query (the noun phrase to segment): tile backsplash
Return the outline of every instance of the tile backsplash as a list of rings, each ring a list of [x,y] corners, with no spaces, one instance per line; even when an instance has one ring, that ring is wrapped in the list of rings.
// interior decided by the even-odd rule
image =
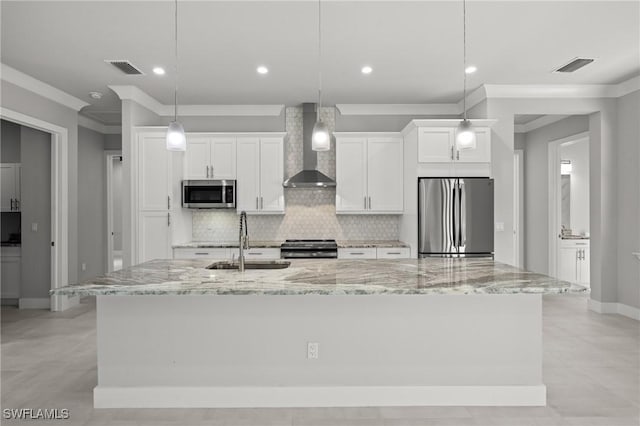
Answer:
[[[335,215],[335,189],[312,189],[290,188],[285,190],[286,215],[250,215],[247,220],[251,240],[274,240],[314,238],[333,238],[339,240],[398,240],[399,217],[391,215]],[[238,237],[238,217],[235,210],[222,210],[218,211],[193,211],[192,236],[193,241],[235,241]],[[288,107],[285,112],[286,128],[288,135],[285,145],[285,179],[302,170],[302,107]],[[335,178],[335,140],[329,151],[318,153],[318,169],[332,178]],[[321,117],[331,131],[335,131],[335,108],[321,108]]]

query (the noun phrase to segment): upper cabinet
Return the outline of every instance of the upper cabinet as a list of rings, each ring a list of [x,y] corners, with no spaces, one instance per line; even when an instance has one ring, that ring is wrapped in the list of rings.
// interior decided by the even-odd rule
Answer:
[[[491,133],[489,128],[485,127],[476,127],[476,148],[471,150],[466,150],[460,151],[456,149],[455,139],[456,131],[456,127],[420,127],[418,130],[418,163],[450,163],[454,162],[467,163],[491,163]]]
[[[284,149],[283,136],[271,137],[237,137],[237,210],[249,213],[282,214],[285,210],[283,181],[284,171]]]
[[[188,180],[204,180],[208,179],[223,180],[231,180],[236,179],[236,137],[197,135],[187,135],[187,149],[185,157],[185,171],[184,178]]]
[[[0,163],[0,181],[1,187],[0,208],[2,212],[20,212],[21,190],[20,180],[21,176],[21,164],[17,163]]]
[[[399,134],[381,133],[358,134],[338,133],[336,139],[336,213],[402,214],[403,210],[403,140]]]

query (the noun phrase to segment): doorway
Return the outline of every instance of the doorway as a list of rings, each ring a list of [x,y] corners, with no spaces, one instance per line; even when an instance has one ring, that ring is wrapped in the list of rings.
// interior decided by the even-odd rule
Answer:
[[[107,211],[107,272],[112,272],[122,269],[123,265],[123,246],[122,223],[122,151],[105,151],[107,179],[106,177]]]

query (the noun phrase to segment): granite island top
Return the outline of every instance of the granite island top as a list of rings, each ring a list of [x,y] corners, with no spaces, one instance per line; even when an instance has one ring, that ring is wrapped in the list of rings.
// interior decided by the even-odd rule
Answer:
[[[386,248],[409,247],[409,245],[401,241],[391,240],[336,240],[338,248]],[[238,248],[238,241],[193,241],[191,242],[175,244],[172,248]],[[279,240],[271,241],[256,241],[250,240],[249,245],[253,248],[279,248],[284,241]]]
[[[201,259],[154,260],[76,284],[52,290],[51,294],[66,295],[281,295],[410,295],[433,294],[500,294],[533,293],[537,294],[575,292],[586,291],[584,287],[578,286],[543,275],[523,270],[488,259],[453,259],[429,258],[425,259],[381,260],[352,260],[318,259],[292,260],[290,268],[273,270],[248,270],[242,273],[235,270],[211,270],[204,268],[213,261]]]

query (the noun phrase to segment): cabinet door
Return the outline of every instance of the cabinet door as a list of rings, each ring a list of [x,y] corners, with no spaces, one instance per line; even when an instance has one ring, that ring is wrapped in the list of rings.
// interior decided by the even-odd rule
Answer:
[[[260,145],[260,210],[264,212],[284,212],[284,197],[283,178],[284,172],[283,159],[284,155],[283,146],[283,140],[280,138],[262,138]]]
[[[377,259],[377,252],[376,248],[338,248],[338,259]]]
[[[141,135],[139,142],[139,183],[138,181],[139,210],[169,210],[168,198],[171,193],[171,161],[170,152],[166,148],[166,142],[164,137],[156,136],[149,136]]]
[[[260,142],[258,138],[237,138],[237,169],[236,206],[238,211],[254,212],[258,211],[259,207],[260,173]]]
[[[236,142],[235,138],[213,138],[211,141],[211,159],[212,175],[214,179],[223,180],[230,179],[228,180],[236,179]]]
[[[15,203],[16,195],[15,190],[16,186],[15,177],[16,174],[15,169],[15,164],[4,163],[0,165],[0,207],[2,212],[6,212],[15,211]]]
[[[20,298],[21,271],[21,258],[18,256],[15,257],[11,256],[3,256],[0,267],[1,267],[0,276],[0,294],[2,298]]]
[[[579,249],[582,250],[582,255],[583,259],[580,260],[579,265],[579,277],[578,283],[589,288],[590,286],[590,247]]]
[[[475,163],[491,163],[491,130],[488,128],[475,128],[476,136],[476,149],[459,151],[459,156],[456,157],[458,162]]]
[[[367,138],[339,138],[336,143],[336,212],[362,212],[366,210],[367,206]]]
[[[399,138],[369,138],[367,150],[367,169],[368,181],[367,185],[369,201],[369,210],[373,212],[396,212],[401,213],[403,209],[403,140]]]
[[[454,140],[455,128],[435,128],[420,128],[418,138],[418,162],[423,163],[448,163],[452,161],[452,148],[454,145]]]
[[[141,212],[139,218],[139,251],[138,262],[144,262],[155,259],[167,259],[171,258],[171,235],[170,216],[168,211],[149,211],[145,212]]]
[[[560,247],[559,251],[558,266],[558,279],[575,283],[577,282],[578,265],[577,254],[577,249],[572,247]]]
[[[193,180],[209,179],[213,177],[210,172],[210,168],[212,164],[211,159],[211,146],[210,139],[206,137],[187,136],[187,149],[185,155],[185,174],[183,178]]]

